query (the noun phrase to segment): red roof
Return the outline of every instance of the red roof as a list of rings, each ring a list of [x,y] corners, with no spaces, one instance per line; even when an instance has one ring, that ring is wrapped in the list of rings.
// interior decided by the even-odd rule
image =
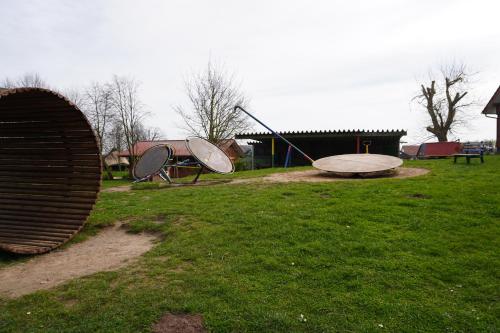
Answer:
[[[161,140],[159,141],[141,141],[136,143],[134,147],[134,152],[136,156],[140,156],[148,149],[154,146],[163,144],[167,144],[174,149],[174,156],[181,157],[188,157],[192,156],[186,146],[185,140]],[[229,139],[227,140],[222,140],[218,147],[227,152],[231,146],[239,153],[241,152],[241,149],[234,139]],[[119,156],[126,157],[130,156],[129,150],[124,151],[120,152]]]
[[[163,144],[167,144],[171,146],[174,150],[176,156],[191,156],[191,155],[187,148],[185,144],[185,140],[163,140],[159,141],[142,141],[135,143],[133,151],[136,156],[140,156],[148,149],[154,146]],[[130,157],[130,151],[126,150],[119,153],[120,156],[126,157]]]

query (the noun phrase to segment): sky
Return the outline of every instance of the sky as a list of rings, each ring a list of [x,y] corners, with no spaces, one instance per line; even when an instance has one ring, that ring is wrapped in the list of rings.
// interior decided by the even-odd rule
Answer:
[[[355,1],[259,1],[214,0],[210,1],[152,1],[112,1],[0,0],[0,80],[7,77],[15,78],[29,72],[37,72],[52,86],[61,89],[81,89],[93,81],[106,82],[115,74],[133,77],[141,83],[140,96],[151,115],[147,120],[147,125],[159,127],[168,139],[183,139],[187,134],[181,129],[182,119],[172,110],[175,105],[188,106],[184,82],[207,67],[209,60],[233,75],[250,102],[249,110],[275,130],[404,129],[409,133],[403,140],[410,143],[420,142],[430,137],[424,128],[427,120],[425,112],[411,101],[418,92],[420,84],[428,81],[428,73],[452,62],[464,63],[475,74],[469,95],[479,102],[469,111],[475,118],[455,136],[463,141],[495,138],[495,121],[479,114],[500,83],[500,1],[473,0],[405,1],[399,0]],[[264,130],[256,123],[255,130]]]

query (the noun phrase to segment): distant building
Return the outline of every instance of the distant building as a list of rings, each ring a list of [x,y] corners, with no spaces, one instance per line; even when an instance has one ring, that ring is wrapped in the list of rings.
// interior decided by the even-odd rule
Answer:
[[[420,146],[421,145],[404,145],[403,147],[402,145],[400,156],[405,159],[416,159]]]
[[[404,130],[336,130],[332,131],[315,131],[281,132],[279,134],[301,149],[313,159],[317,159],[328,156],[342,154],[365,153],[365,152],[398,156],[400,149],[400,139],[407,134]],[[252,140],[248,143],[254,146],[254,160],[255,168],[262,168],[274,166],[284,167],[288,150],[288,146],[284,141],[274,137],[274,135],[268,132],[255,132],[253,133],[243,133],[236,135],[236,139],[242,139]],[[292,150],[289,166],[293,166],[310,165],[310,162],[297,152]]]
[[[482,112],[485,116],[496,119],[497,124],[496,139],[496,149],[497,153],[500,153],[500,85],[489,101]]]
[[[129,167],[129,162],[127,158],[125,157],[120,157],[118,151],[114,150],[104,157],[104,160],[107,166],[113,170],[125,170]]]

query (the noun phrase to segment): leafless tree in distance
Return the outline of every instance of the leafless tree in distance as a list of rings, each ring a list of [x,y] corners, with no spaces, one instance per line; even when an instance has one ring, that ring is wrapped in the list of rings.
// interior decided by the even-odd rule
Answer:
[[[0,83],[0,87],[7,88],[33,87],[34,88],[44,88],[49,89],[50,87],[48,83],[36,72],[30,72],[23,75],[17,78],[11,79],[13,78],[6,78]]]
[[[86,108],[86,104],[87,102],[85,94],[80,89],[76,88],[72,87],[74,88],[70,88],[64,89],[61,93],[61,94],[74,104],[82,111]]]
[[[83,96],[82,109],[91,125],[98,140],[99,148],[101,153],[102,163],[103,166],[108,175],[108,179],[113,179],[111,170],[106,163],[105,158],[106,154],[109,153],[108,149],[109,145],[107,144],[108,134],[111,128],[112,122],[115,117],[113,108],[111,91],[107,85],[96,82],[92,82],[90,86],[86,88]]]
[[[144,125],[141,124],[139,130],[139,140],[142,141],[153,141],[163,139],[165,138],[161,129],[157,127],[148,127]]]
[[[131,78],[114,75],[109,87],[111,91],[111,98],[113,109],[122,128],[126,146],[130,155],[130,166],[129,173],[132,177],[132,170],[135,164],[137,157],[137,153],[135,150],[135,144],[140,141],[140,137],[143,119],[148,115],[142,102],[139,97],[139,84],[135,79]]]
[[[440,71],[438,81],[435,74],[430,74],[430,84],[421,84],[420,93],[413,98],[424,107],[430,118],[431,123],[425,129],[431,133],[441,142],[448,141],[448,135],[454,132],[458,127],[466,125],[469,118],[467,112],[474,103],[469,93],[472,74],[468,70],[464,64],[453,64],[442,67]]]
[[[247,130],[251,127],[249,122],[241,110],[234,110],[235,104],[246,108],[247,100],[239,88],[234,82],[233,76],[226,74],[222,69],[215,67],[210,61],[206,70],[198,75],[194,75],[190,81],[186,81],[185,86],[190,105],[187,109],[182,106],[175,106],[174,109],[182,118],[186,129],[190,134],[202,137],[214,143],[224,139],[233,138],[236,133]]]

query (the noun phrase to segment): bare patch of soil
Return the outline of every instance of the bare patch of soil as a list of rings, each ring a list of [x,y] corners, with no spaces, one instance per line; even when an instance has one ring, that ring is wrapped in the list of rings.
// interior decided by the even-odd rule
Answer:
[[[207,332],[203,325],[203,318],[201,315],[179,314],[166,314],[161,318],[159,322],[154,325],[152,329],[154,333],[202,333]]]
[[[406,178],[419,176],[427,174],[430,170],[419,168],[408,168],[402,167],[397,169],[392,172],[389,172],[376,177],[354,177],[350,178],[345,176],[341,176],[331,173],[321,171],[316,169],[312,170],[290,172],[284,173],[277,173],[268,175],[262,178],[236,179],[231,182],[233,184],[259,182],[281,183],[296,182],[324,182],[347,181],[358,181],[367,179],[382,178]]]
[[[148,234],[131,234],[119,225],[104,229],[104,230],[97,235],[83,242],[75,244],[65,249],[53,251],[47,254],[36,256],[26,262],[0,269],[0,295],[13,298],[19,297],[39,290],[52,288],[69,280],[102,271],[112,271],[130,264],[132,259],[140,256],[152,248],[155,236]]]
[[[118,192],[126,192],[131,191],[132,187],[131,185],[123,185],[125,186],[120,186],[112,187],[101,190],[101,192],[107,192],[111,193]]]

